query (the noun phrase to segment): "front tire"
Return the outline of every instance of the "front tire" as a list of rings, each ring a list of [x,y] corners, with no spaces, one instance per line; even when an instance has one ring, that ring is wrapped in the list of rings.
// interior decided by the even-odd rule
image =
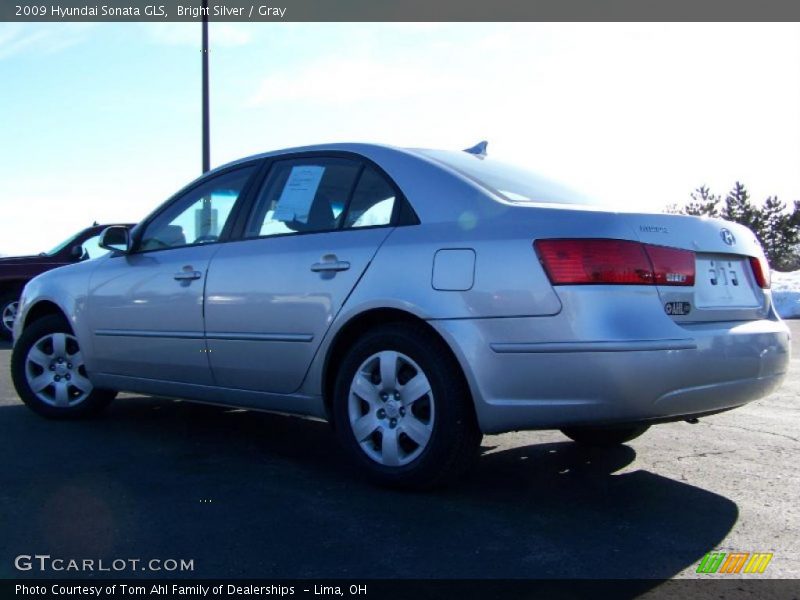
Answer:
[[[36,320],[23,331],[13,349],[11,360],[12,379],[17,392],[24,403],[36,413],[47,418],[64,419],[92,416],[102,412],[116,395],[114,391],[96,389],[88,378],[79,344],[67,322],[62,317],[53,315]]]
[[[580,427],[566,428],[561,430],[562,433],[577,443],[588,446],[601,447],[610,447],[619,445],[632,440],[640,436],[649,429],[649,425],[631,425],[629,426],[603,427]]]
[[[393,487],[425,489],[441,485],[461,475],[476,461],[482,436],[477,424],[469,391],[459,366],[444,343],[421,325],[393,323],[374,328],[356,342],[344,357],[335,383],[333,403],[334,421],[338,437],[352,459],[376,483]]]
[[[15,293],[5,293],[0,298],[0,339],[11,340],[13,336],[13,327],[16,317],[19,304],[19,294]]]

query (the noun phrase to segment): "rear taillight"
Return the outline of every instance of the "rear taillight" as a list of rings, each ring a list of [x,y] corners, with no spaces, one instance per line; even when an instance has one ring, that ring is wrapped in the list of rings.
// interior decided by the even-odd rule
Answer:
[[[652,268],[642,244],[630,241],[598,239],[552,239],[535,241],[535,246],[544,267],[552,283],[557,285],[574,284],[651,284],[653,280]]]
[[[759,258],[753,257],[748,257],[755,280],[758,286],[764,289],[769,289],[771,284],[770,279],[769,270],[764,268],[764,264]]]
[[[632,241],[608,239],[547,239],[534,242],[535,248],[551,282],[555,285],[584,284],[660,285],[665,286],[693,286],[695,277],[695,255],[692,251],[644,244]]]
[[[655,245],[642,245],[652,262],[656,285],[665,286],[693,286],[695,281],[695,254],[691,251]]]

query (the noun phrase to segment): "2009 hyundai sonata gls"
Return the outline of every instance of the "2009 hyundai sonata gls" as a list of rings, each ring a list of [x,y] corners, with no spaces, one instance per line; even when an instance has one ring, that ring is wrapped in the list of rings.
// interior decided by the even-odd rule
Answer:
[[[773,310],[765,256],[751,231],[731,222],[674,215],[619,213],[596,207],[528,172],[493,161],[480,146],[465,152],[410,150],[375,145],[339,144],[280,151],[245,159],[214,170],[183,189],[132,230],[110,227],[102,237],[109,256],[46,273],[28,284],[21,299],[12,364],[15,387],[29,407],[47,417],[71,417],[99,412],[119,390],[315,416],[330,420],[353,459],[381,483],[430,486],[463,471],[476,455],[482,433],[555,427],[582,443],[611,444],[630,440],[655,422],[683,419],[733,408],[771,392],[780,382],[789,364],[789,332]]]

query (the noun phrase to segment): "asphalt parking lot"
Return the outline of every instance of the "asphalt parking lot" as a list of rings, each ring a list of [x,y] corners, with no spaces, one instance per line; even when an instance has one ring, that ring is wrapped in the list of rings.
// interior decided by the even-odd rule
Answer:
[[[348,465],[326,424],[290,417],[232,410],[155,398],[122,396],[101,419],[79,422],[51,422],[33,415],[17,399],[8,375],[9,346],[0,348],[0,436],[3,462],[0,472],[0,577],[18,577],[13,557],[36,553],[69,558],[155,558],[194,559],[194,572],[174,575],[195,577],[374,578],[415,577],[652,578],[693,577],[699,560],[710,550],[775,553],[766,575],[775,578],[800,578],[800,320],[791,322],[794,356],[788,380],[776,394],[741,409],[703,419],[699,424],[676,423],[658,426],[628,445],[609,451],[584,451],[556,432],[527,432],[484,437],[484,454],[474,475],[452,488],[427,494],[390,492],[370,486]]]

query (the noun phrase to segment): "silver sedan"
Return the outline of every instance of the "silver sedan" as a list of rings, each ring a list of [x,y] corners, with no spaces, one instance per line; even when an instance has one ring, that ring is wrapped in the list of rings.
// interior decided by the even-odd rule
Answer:
[[[476,459],[482,433],[557,428],[579,443],[601,445],[626,443],[657,422],[688,419],[734,408],[771,392],[780,384],[789,363],[789,332],[773,310],[765,255],[752,232],[736,223],[674,215],[614,212],[529,172],[486,157],[485,143],[461,152],[408,149],[362,144],[339,144],[286,150],[250,157],[216,169],[185,187],[133,229],[110,227],[101,238],[110,255],[42,274],[25,287],[15,327],[12,373],[20,397],[31,409],[48,418],[70,418],[98,413],[119,390],[311,416],[331,421],[348,453],[374,480],[388,485],[429,487],[459,475]]]

